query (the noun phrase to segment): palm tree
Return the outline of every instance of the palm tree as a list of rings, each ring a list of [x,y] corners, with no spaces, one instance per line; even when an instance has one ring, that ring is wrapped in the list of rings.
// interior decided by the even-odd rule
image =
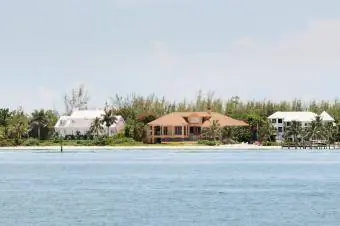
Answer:
[[[249,124],[252,135],[252,140],[254,141],[258,141],[259,139],[259,128],[263,120],[262,119],[259,115],[254,114],[250,114],[249,116],[248,114],[247,120],[248,124]]]
[[[329,145],[335,141],[335,138],[337,131],[338,133],[336,125],[332,122],[327,123],[324,127],[324,132],[326,136],[328,144]]]
[[[49,121],[47,117],[46,112],[42,109],[40,110],[36,110],[31,114],[32,116],[30,123],[31,127],[31,130],[37,130],[37,135],[39,140],[41,140],[41,129],[44,128],[48,127],[49,123]]]
[[[290,126],[286,128],[286,133],[287,137],[293,137],[293,141],[296,145],[297,144],[298,138],[302,134],[302,130],[301,123],[297,121],[292,121]]]
[[[277,132],[273,125],[267,120],[263,120],[259,129],[259,133],[261,142],[266,141],[273,141],[272,138],[276,133]]]
[[[53,136],[54,132],[54,127],[57,122],[59,118],[58,112],[57,112],[53,110],[46,110],[45,113],[48,123],[47,129],[47,134],[46,134],[49,138]]]
[[[205,138],[211,139],[215,141],[216,141],[216,137],[217,138],[220,140],[222,136],[222,132],[221,127],[218,121],[219,120],[213,120],[210,126],[211,127],[205,128],[203,129],[202,133]]]
[[[115,123],[117,122],[117,118],[116,118],[114,109],[110,108],[105,107],[104,114],[102,116],[102,123],[104,123],[107,129],[108,135],[109,136],[110,136],[110,132],[109,128]]]
[[[325,134],[325,129],[321,119],[320,116],[317,116],[310,124],[310,125],[307,130],[307,137],[310,139],[315,140],[319,140],[323,139],[326,135]]]
[[[93,136],[94,133],[98,138],[99,136],[99,134],[104,130],[102,122],[102,121],[103,120],[98,117],[96,117],[91,124],[90,128],[90,132]]]
[[[0,126],[4,127],[4,135],[7,136],[8,136],[8,128],[10,120],[10,119],[13,114],[8,108],[4,108],[0,109]]]

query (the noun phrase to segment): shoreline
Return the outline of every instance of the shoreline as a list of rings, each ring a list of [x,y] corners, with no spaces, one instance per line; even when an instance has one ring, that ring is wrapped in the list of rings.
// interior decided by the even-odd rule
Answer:
[[[261,146],[246,144],[237,144],[233,145],[228,145],[212,146],[192,145],[188,146],[182,145],[174,146],[176,145],[170,146],[153,146],[149,145],[139,146],[63,146],[63,150],[94,150],[108,151],[113,150],[212,150],[269,150],[277,150],[283,148],[280,146]],[[43,150],[60,150],[60,146],[17,146],[15,147],[0,147],[0,151],[15,151],[20,150],[20,151]]]

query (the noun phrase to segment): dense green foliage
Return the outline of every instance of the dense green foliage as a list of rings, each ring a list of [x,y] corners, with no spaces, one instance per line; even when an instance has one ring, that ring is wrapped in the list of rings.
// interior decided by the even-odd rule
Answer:
[[[51,110],[36,110],[30,114],[26,114],[21,108],[12,111],[7,108],[2,108],[0,111],[0,146],[23,145],[27,143],[30,143],[32,139],[44,140],[48,140],[53,136],[54,132],[54,126],[58,119],[58,115]]]
[[[131,144],[138,144],[144,141],[146,136],[145,127],[147,123],[163,115],[177,111],[207,111],[209,108],[216,112],[222,113],[234,118],[246,121],[250,126],[250,128],[241,127],[237,128],[230,128],[218,129],[218,121],[210,128],[206,129],[203,133],[209,141],[200,141],[209,145],[213,142],[221,141],[224,143],[229,143],[246,142],[258,140],[265,144],[270,144],[274,142],[273,136],[276,133],[266,118],[271,114],[277,111],[312,111],[318,114],[325,110],[333,116],[338,123],[340,116],[340,102],[336,101],[326,101],[305,103],[299,100],[275,102],[266,100],[262,101],[243,101],[238,97],[233,97],[227,100],[223,100],[219,98],[214,98],[213,92],[205,95],[200,91],[195,100],[191,101],[184,100],[179,102],[174,102],[168,101],[164,98],[157,98],[154,94],[146,97],[136,95],[132,95],[124,97],[117,95],[113,98],[111,103],[106,105],[105,115],[93,121],[88,135],[84,136],[77,136],[69,137],[65,144],[84,145],[108,145]],[[53,127],[59,117],[57,113],[51,110],[36,110],[30,114],[25,112],[21,109],[12,110],[5,107],[0,109],[0,146],[21,145],[58,144],[61,141],[55,133]],[[322,130],[318,121],[317,121],[312,123],[309,130],[302,131],[298,125],[291,126],[288,134],[296,138],[294,140],[301,140],[301,137],[313,139],[320,138],[326,138],[332,142],[340,140],[340,135],[337,129],[329,125],[322,125]],[[70,111],[76,108],[86,108],[89,97],[84,87],[79,87],[81,88],[72,90],[70,97],[65,96],[65,107],[66,115],[70,114]],[[115,138],[102,137],[99,135],[107,126],[107,128],[116,121],[115,115],[120,115],[126,120],[126,127],[124,132]]]
[[[297,145],[299,144],[306,145],[310,144],[314,142],[321,142],[328,144],[332,144],[337,141],[339,141],[339,137],[338,126],[336,126],[331,122],[324,124],[320,118],[321,117],[316,117],[315,121],[312,121],[308,127],[302,127],[301,123],[296,121],[292,121],[290,126],[286,129],[286,138],[290,137],[292,139],[286,139],[286,142],[292,145]]]

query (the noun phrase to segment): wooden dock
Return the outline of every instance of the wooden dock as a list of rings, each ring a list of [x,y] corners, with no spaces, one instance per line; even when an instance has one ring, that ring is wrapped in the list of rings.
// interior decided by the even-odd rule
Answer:
[[[291,144],[293,145],[289,145],[285,144],[287,145],[282,145],[282,148],[285,149],[337,149],[337,146],[336,145],[320,144],[312,144],[300,145],[302,144],[295,145]]]

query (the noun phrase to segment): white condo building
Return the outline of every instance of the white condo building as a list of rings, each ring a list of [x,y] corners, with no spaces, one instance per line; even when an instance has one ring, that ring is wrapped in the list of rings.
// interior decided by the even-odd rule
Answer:
[[[285,127],[289,127],[292,121],[295,121],[300,122],[302,127],[308,127],[311,122],[315,120],[318,115],[316,113],[310,112],[281,112],[279,111],[269,116],[268,118],[273,126],[277,131],[276,140],[279,141],[284,141]],[[319,115],[321,120],[325,123],[330,122],[335,122],[334,118],[331,117],[328,113],[324,111]]]
[[[56,132],[60,135],[64,137],[70,135],[75,135],[78,133],[81,135],[85,135],[89,130],[92,123],[95,118],[100,118],[104,115],[104,110],[96,109],[94,110],[76,110],[69,116],[61,116],[54,127]],[[122,116],[116,116],[117,120],[109,129],[109,135],[111,136],[122,131],[125,126],[125,122]],[[101,135],[108,134],[107,129],[103,123],[104,130]]]

